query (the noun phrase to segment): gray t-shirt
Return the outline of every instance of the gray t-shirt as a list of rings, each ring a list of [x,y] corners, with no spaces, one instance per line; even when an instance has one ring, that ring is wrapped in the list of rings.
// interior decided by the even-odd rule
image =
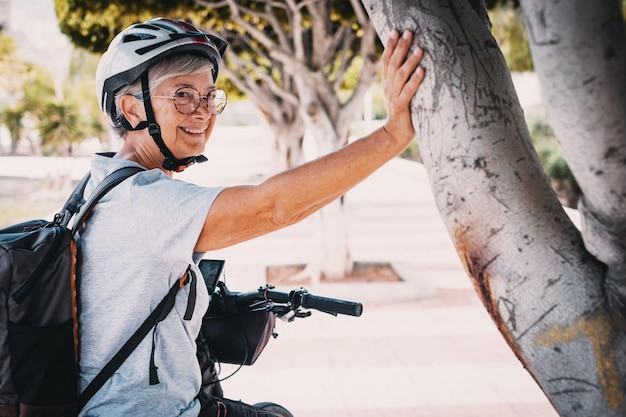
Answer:
[[[190,264],[199,279],[194,314],[190,321],[183,320],[189,297],[189,284],[179,291],[172,311],[144,340],[81,412],[80,416],[149,416],[153,417],[198,416],[200,407],[195,397],[200,390],[201,378],[196,355],[195,339],[199,332],[202,317],[208,306],[208,294],[196,264],[203,255],[193,251],[211,205],[222,188],[207,188],[168,178],[160,169],[141,172],[119,184],[100,200],[80,233],[79,280],[79,365],[80,371],[79,388],[81,392],[148,316]],[[92,179],[86,191],[86,195],[109,173],[124,166],[137,165],[133,162],[95,155],[92,162]],[[150,358],[154,342],[154,357],[160,383],[149,385]]]

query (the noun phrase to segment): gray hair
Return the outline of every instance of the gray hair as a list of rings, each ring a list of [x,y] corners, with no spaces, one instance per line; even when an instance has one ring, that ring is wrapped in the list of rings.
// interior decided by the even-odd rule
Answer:
[[[207,58],[199,55],[191,54],[182,54],[173,56],[160,61],[148,70],[148,79],[150,90],[150,95],[154,95],[157,88],[165,81],[172,78],[185,75],[195,75],[208,72],[212,74],[213,64]],[[115,119],[110,120],[112,129],[117,137],[123,138],[127,131],[122,125],[121,121],[124,117],[120,107],[120,98],[125,95],[131,95],[140,100],[143,100],[141,84],[140,79],[131,84],[126,86],[117,91],[115,95]]]

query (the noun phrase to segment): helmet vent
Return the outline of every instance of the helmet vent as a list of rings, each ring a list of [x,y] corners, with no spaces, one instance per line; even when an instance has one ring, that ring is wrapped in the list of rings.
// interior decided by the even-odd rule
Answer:
[[[170,32],[176,33],[176,31],[171,28],[173,27],[163,24],[158,23],[154,22],[156,23],[152,23],[154,29],[154,25],[155,26],[158,28],[164,29]]]
[[[144,33],[135,33],[131,34],[124,35],[123,42],[126,43],[143,40],[155,39],[157,37],[155,36],[150,34]]]
[[[157,25],[151,24],[141,23],[133,26],[131,27],[134,29],[141,29],[158,30],[156,31],[161,30],[159,29],[163,27],[161,25]]]

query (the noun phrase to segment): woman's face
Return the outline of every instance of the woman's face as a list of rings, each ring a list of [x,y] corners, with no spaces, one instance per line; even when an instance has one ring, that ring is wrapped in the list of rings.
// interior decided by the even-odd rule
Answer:
[[[175,106],[174,100],[162,97],[173,97],[181,88],[190,87],[196,90],[203,96],[207,95],[210,91],[215,89],[212,75],[208,71],[195,75],[173,77],[162,82],[157,88],[151,100],[157,124],[160,126],[163,140],[173,154],[175,158],[179,159],[202,154],[214,126],[216,118],[207,107],[204,99],[200,99],[197,109],[191,113],[185,114],[180,113]]]

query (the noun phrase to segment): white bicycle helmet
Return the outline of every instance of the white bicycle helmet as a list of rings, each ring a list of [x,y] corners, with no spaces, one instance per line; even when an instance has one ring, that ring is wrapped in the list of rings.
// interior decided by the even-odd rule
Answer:
[[[113,122],[117,119],[115,107],[115,94],[121,88],[141,79],[148,120],[135,127],[130,127],[124,119],[122,123],[127,130],[137,130],[148,128],[151,135],[165,156],[164,168],[170,170],[181,170],[195,162],[202,162],[207,159],[202,155],[181,160],[176,160],[161,139],[159,126],[155,122],[149,98],[147,71],[150,66],[172,55],[188,52],[205,55],[213,64],[213,79],[216,80],[227,43],[219,38],[203,32],[191,24],[183,21],[161,18],[157,18],[145,22],[132,25],[118,34],[111,42],[107,50],[102,56],[97,69],[96,76],[97,97],[100,107]]]

